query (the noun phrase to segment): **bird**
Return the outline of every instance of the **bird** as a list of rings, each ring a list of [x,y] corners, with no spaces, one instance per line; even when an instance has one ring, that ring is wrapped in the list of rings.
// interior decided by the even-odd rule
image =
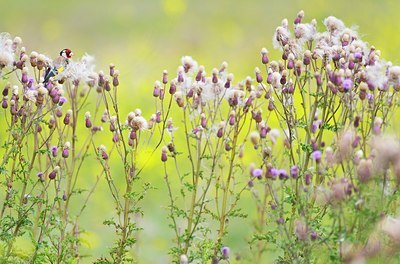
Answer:
[[[46,87],[51,77],[53,77],[65,70],[73,54],[71,50],[67,48],[66,48],[62,50],[61,50],[58,57],[57,58],[53,60],[52,65],[47,67],[44,77],[43,83],[45,87]]]

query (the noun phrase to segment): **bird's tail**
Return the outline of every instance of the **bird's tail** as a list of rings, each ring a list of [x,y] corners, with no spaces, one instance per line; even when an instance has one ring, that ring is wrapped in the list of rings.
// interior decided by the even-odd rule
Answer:
[[[46,70],[44,77],[44,79],[43,83],[46,88],[48,83],[50,79],[50,78],[56,76],[58,74],[58,70],[55,68],[48,67]]]

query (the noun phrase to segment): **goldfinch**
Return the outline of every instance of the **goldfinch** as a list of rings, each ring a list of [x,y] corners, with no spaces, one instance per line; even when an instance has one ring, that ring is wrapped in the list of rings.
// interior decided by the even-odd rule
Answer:
[[[44,83],[45,87],[52,76],[53,77],[62,72],[67,66],[69,62],[69,60],[73,55],[72,51],[69,49],[64,49],[60,52],[60,56],[53,60],[52,65],[47,67],[44,77],[43,85]]]

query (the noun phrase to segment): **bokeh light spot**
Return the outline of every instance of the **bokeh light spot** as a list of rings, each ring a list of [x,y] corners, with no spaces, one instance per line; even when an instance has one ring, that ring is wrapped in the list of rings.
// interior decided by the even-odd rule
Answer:
[[[61,27],[62,27],[59,21],[54,19],[45,20],[42,26],[42,34],[46,40],[53,41],[59,38],[60,37]]]
[[[169,16],[175,16],[183,14],[186,10],[187,6],[186,0],[163,0],[163,7],[165,14],[167,14]]]

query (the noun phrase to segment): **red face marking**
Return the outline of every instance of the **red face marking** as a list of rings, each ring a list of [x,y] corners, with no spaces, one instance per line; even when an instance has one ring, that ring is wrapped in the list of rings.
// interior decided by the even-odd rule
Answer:
[[[60,55],[67,58],[71,58],[73,54],[71,50],[69,49],[63,49],[60,53]]]

